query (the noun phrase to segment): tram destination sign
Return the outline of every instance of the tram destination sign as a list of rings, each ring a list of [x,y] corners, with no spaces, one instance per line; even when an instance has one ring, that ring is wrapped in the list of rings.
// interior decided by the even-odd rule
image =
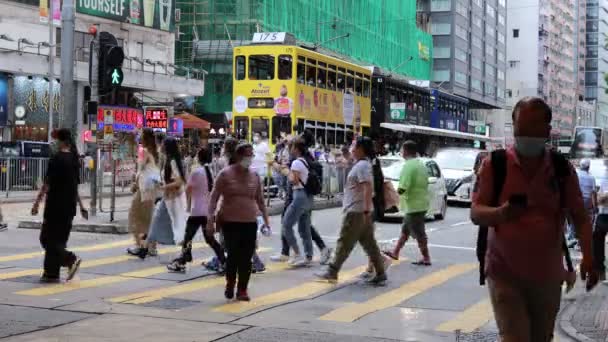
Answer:
[[[404,103],[390,103],[390,118],[393,120],[405,120],[406,118],[406,112],[405,114],[406,104]]]

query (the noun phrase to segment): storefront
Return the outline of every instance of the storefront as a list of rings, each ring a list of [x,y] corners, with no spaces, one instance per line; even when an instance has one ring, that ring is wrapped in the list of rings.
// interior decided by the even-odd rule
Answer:
[[[4,77],[0,75],[0,106],[2,101],[2,84],[6,85],[6,94],[12,94],[12,101],[6,100],[6,106],[5,115],[0,115],[0,125],[8,128],[11,133],[10,140],[47,141],[48,137],[49,111],[53,113],[53,121],[58,124],[59,117],[58,113],[62,105],[60,93],[60,84],[58,80],[52,80],[53,84],[53,108],[50,110],[49,84],[50,80],[46,77],[41,76],[23,75],[17,75],[12,77],[12,85],[9,90],[8,76],[4,73]],[[10,101],[13,105],[8,105]]]

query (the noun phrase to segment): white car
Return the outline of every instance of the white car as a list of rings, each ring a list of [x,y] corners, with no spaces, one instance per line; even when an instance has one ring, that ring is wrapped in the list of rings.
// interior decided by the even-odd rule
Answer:
[[[453,202],[470,203],[475,179],[474,169],[477,156],[481,153],[488,153],[479,149],[452,147],[438,150],[433,160],[440,166],[446,181],[447,192],[449,201]]]
[[[429,205],[429,210],[426,218],[443,220],[446,216],[447,208],[447,196],[446,183],[440,168],[434,160],[426,158],[418,158],[425,164],[428,173]],[[400,157],[391,156],[387,158],[383,157],[380,160],[385,181],[390,181],[396,190],[398,189],[399,179],[405,161]],[[385,216],[390,217],[394,215],[403,216],[401,211],[396,213],[385,213]]]

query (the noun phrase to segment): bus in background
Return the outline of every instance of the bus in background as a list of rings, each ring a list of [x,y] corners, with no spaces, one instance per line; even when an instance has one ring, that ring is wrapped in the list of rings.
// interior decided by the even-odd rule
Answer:
[[[298,134],[308,129],[314,132],[317,142],[326,145],[338,145],[347,143],[347,138],[353,134],[367,134],[370,126],[371,96],[371,69],[360,66],[307,49],[295,45],[295,39],[288,34],[280,33],[255,33],[251,45],[234,47],[233,132],[238,139],[250,141],[255,132],[270,139],[269,143],[273,148],[282,134]]]
[[[605,145],[607,143],[604,129],[599,127],[577,126],[575,128],[572,146],[570,153],[571,157],[575,159],[588,158],[600,158],[604,156]]]
[[[573,139],[571,138],[563,138],[559,139],[553,139],[551,140],[551,144],[555,149],[556,147],[557,151],[567,156],[570,156],[570,154],[572,147],[573,143]]]

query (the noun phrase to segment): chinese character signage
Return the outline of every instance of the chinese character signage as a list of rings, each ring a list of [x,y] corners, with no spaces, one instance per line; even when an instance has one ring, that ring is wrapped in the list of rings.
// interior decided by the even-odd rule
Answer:
[[[76,12],[108,19],[161,30],[166,31],[173,31],[175,24],[174,20],[175,16],[175,0],[76,0]]]
[[[99,106],[97,116],[97,131],[104,131],[104,119],[105,121],[104,112],[110,111],[113,115],[113,131],[118,132],[130,132],[143,127],[143,112],[141,109],[125,107]]]
[[[167,132],[168,122],[168,109],[165,107],[146,107],[145,110],[145,122],[144,124],[146,128],[150,128],[157,132]]]

